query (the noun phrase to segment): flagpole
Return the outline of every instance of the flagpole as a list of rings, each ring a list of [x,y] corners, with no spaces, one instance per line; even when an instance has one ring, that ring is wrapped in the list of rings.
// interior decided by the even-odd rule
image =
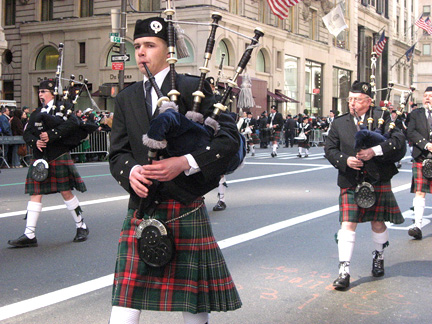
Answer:
[[[390,69],[391,71],[393,67],[405,56],[408,50],[417,44],[417,42],[415,43],[411,46],[409,48],[404,54],[400,57],[399,58],[391,67]],[[415,47],[413,50],[413,54],[414,56]]]

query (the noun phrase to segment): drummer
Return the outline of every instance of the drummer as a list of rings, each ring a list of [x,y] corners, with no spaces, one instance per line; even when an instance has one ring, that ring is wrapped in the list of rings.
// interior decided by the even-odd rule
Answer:
[[[372,109],[371,87],[369,83],[355,81],[350,90],[348,99],[349,107],[349,112],[334,119],[325,146],[325,156],[334,167],[338,169],[338,179],[337,183],[340,188],[339,205],[339,219],[341,226],[337,234],[339,257],[339,275],[332,285],[337,289],[343,290],[350,286],[350,264],[355,242],[357,223],[370,222],[372,230],[373,252],[372,273],[374,277],[384,276],[384,263],[383,252],[388,243],[389,236],[385,221],[400,225],[404,221],[391,188],[391,179],[398,171],[395,164],[400,154],[405,152],[405,138],[401,131],[397,129],[390,133],[390,138],[372,147],[355,151],[355,134],[360,128],[358,123],[363,121],[366,123]],[[376,196],[376,202],[369,208],[358,206],[359,201],[355,195],[356,188],[361,188],[370,194],[363,197],[365,201],[373,201]],[[374,110],[373,115],[374,130],[377,126],[382,111]],[[385,129],[387,130],[390,122],[389,113],[385,112]],[[362,182],[364,187],[360,186]]]

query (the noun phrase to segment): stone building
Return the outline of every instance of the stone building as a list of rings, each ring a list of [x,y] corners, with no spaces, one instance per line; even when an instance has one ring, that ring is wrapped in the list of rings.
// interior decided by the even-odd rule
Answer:
[[[419,59],[418,69],[417,74],[417,83],[413,84],[417,88],[419,97],[421,103],[421,97],[428,86],[432,86],[432,55],[431,51],[432,43],[432,36],[422,29],[418,28],[417,32],[418,42],[418,48],[421,52]],[[419,14],[418,16],[422,15],[425,20],[428,16],[432,20],[431,11],[432,4],[430,0],[419,0]]]
[[[281,20],[272,13],[266,0],[177,0],[175,20],[186,21],[194,24],[180,24],[191,56],[178,61],[177,72],[199,74],[198,68],[203,64],[206,40],[210,29],[211,15],[215,10],[223,15],[216,36],[216,43],[208,75],[216,77],[221,57],[225,52],[225,59],[220,81],[224,82],[234,74],[238,61],[250,41],[241,35],[252,37],[256,27],[262,28],[266,34],[260,41],[260,47],[255,49],[246,71],[251,78],[255,107],[250,109],[256,115],[269,108],[271,104],[277,104],[283,115],[307,112],[319,116],[327,116],[331,108],[343,113],[347,111],[346,99],[350,84],[355,80],[369,80],[371,72],[370,58],[373,45],[384,29],[388,40],[382,55],[378,58],[376,74],[378,89],[386,88],[389,81],[394,79],[398,89],[405,90],[415,81],[419,54],[418,48],[410,64],[401,65],[401,61],[391,68],[400,56],[412,45],[410,37],[402,32],[416,20],[419,0],[371,0],[351,1],[329,0],[323,1],[305,0],[290,9],[286,19]],[[165,8],[166,1],[131,0],[69,0],[55,1],[33,0],[5,0],[3,24],[8,46],[6,52],[9,60],[3,60],[2,88],[20,104],[34,107],[38,105],[37,92],[40,80],[55,76],[59,43],[64,43],[63,77],[68,78],[70,74],[74,74],[78,82],[88,78],[90,91],[95,101],[101,109],[113,110],[113,99],[118,90],[118,71],[112,69],[111,55],[116,54],[115,44],[110,41],[111,23],[111,9],[120,8],[122,1],[127,1],[127,28],[125,40],[126,51],[131,59],[125,63],[124,78],[125,85],[142,78],[135,64],[133,45],[133,31],[135,20],[161,14]],[[336,37],[330,35],[321,18],[332,11],[338,2],[342,7],[347,28]],[[84,94],[78,105],[83,107],[91,105],[89,97]],[[398,101],[399,93],[394,91],[392,100]],[[377,101],[386,93],[378,91]],[[229,28],[237,33],[231,32],[223,28]],[[231,109],[236,110],[235,101]]]

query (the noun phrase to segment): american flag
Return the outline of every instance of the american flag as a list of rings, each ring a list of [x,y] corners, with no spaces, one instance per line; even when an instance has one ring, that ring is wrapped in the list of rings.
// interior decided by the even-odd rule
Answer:
[[[415,23],[415,25],[424,30],[429,34],[432,35],[432,25],[431,21],[428,16],[426,19],[423,19],[423,17],[420,17]]]
[[[385,32],[384,30],[379,40],[374,46],[374,51],[376,54],[378,58],[382,53],[384,49],[386,42],[387,41],[385,37]]]
[[[282,20],[288,18],[289,8],[297,4],[303,0],[267,0],[268,3],[273,13]]]

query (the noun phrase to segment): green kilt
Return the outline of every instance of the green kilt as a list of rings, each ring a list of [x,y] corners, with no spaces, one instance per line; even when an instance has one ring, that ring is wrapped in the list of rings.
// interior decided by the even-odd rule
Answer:
[[[41,182],[34,181],[31,176],[32,173],[34,158],[30,163],[29,169],[27,174],[25,188],[25,193],[32,195],[42,195],[67,191],[75,189],[81,192],[85,192],[87,190],[83,180],[80,176],[73,162],[69,153],[65,153],[56,159],[49,162],[49,173],[47,179]]]
[[[404,220],[394,195],[392,191],[390,182],[382,182],[373,186],[377,197],[376,203],[371,208],[360,208],[355,202],[354,197],[355,187],[351,188],[341,188],[339,199],[339,222],[353,222],[358,223],[374,221],[381,221],[390,222],[394,224],[400,224],[404,222]]]
[[[422,162],[416,162],[416,161],[412,163],[412,181],[410,193],[414,193],[418,191],[425,193],[432,193],[432,179],[428,179],[423,176],[423,167]]]
[[[130,209],[124,222],[119,242],[113,288],[112,305],[137,309],[160,311],[177,311],[194,313],[235,310],[241,307],[241,301],[220,249],[213,235],[206,208],[204,204],[195,212],[190,214],[185,217],[167,224],[171,230],[175,240],[176,252],[172,261],[163,267],[157,268],[150,267],[140,260],[137,251],[137,240],[134,236],[136,227],[143,221],[134,217],[135,210]],[[196,208],[204,201],[200,199],[187,206],[183,205],[178,202],[171,200],[161,203],[156,210],[154,218],[166,222]]]

